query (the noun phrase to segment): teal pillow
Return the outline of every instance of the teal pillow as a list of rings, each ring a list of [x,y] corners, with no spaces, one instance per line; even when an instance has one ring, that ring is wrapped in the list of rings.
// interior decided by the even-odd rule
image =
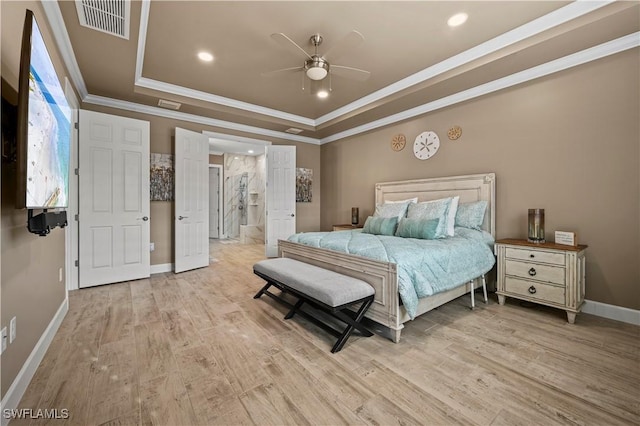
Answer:
[[[487,203],[486,199],[477,202],[465,203],[460,203],[456,213],[455,226],[458,226],[472,229],[481,230],[484,219]]]
[[[442,221],[438,218],[433,219],[413,218],[405,218],[400,220],[395,236],[407,238],[430,239],[436,239],[437,232],[439,223]]]
[[[396,228],[398,224],[398,217],[375,217],[369,216],[366,220],[362,232],[370,234],[381,235],[393,236],[395,234]]]
[[[409,205],[407,213],[407,218],[414,219],[420,218],[421,219],[440,219],[436,233],[435,238],[442,238],[447,236],[447,217],[450,206],[453,199],[450,197],[441,199],[423,202]]]

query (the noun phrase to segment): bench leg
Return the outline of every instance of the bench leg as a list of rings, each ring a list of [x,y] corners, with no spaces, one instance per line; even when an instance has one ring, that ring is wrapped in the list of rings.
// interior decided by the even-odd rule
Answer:
[[[469,282],[470,286],[471,304],[471,308],[472,310],[475,309],[474,293],[475,289],[474,286],[474,282],[473,280]]]
[[[293,317],[298,309],[303,305],[304,301],[303,299],[299,299],[290,311],[285,315],[284,319],[287,320]]]
[[[348,323],[348,324],[341,336],[338,339],[331,350],[332,353],[335,353],[341,350],[355,328],[361,331],[367,336],[372,336],[372,333],[361,326],[360,322],[364,316],[366,312],[373,302],[373,298],[370,299],[363,302],[363,303],[357,312],[356,317],[352,319],[342,315],[338,316],[339,318]]]
[[[266,282],[268,283],[261,288],[261,290],[252,298],[256,299],[260,298],[262,295],[262,294],[266,293],[272,284],[270,282]]]

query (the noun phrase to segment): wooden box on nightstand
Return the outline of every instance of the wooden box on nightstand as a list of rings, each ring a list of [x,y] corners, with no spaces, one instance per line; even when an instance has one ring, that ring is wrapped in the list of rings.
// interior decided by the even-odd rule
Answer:
[[[570,246],[551,243],[530,243],[525,240],[509,239],[503,239],[496,242],[498,262],[497,292],[499,303],[503,305],[507,296],[559,308],[566,311],[568,323],[574,323],[576,315],[581,309],[584,300],[585,290],[585,255],[587,245]]]

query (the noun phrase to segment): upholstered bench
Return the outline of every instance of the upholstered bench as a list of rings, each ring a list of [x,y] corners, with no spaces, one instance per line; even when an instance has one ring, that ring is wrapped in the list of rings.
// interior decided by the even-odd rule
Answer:
[[[268,282],[253,298],[258,299],[264,294],[291,308],[284,318],[289,320],[297,313],[324,329],[337,336],[338,340],[330,351],[334,353],[340,351],[350,336],[354,329],[358,329],[363,335],[369,336],[373,335],[361,323],[362,319],[374,300],[375,289],[364,281],[292,259],[288,258],[276,258],[260,261],[253,266],[254,273]],[[318,318],[300,309],[304,303],[325,312],[347,324],[346,328],[341,332],[336,330]],[[280,297],[268,291],[271,285],[296,297],[298,301],[293,305]],[[345,312],[348,307],[361,303],[353,318]]]

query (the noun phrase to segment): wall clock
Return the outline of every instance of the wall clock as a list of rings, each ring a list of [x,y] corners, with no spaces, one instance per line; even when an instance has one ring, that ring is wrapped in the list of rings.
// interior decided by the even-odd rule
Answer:
[[[397,134],[392,138],[391,143],[391,148],[395,151],[400,151],[405,148],[406,142],[406,138],[404,134]]]
[[[451,140],[456,140],[461,137],[462,130],[460,126],[454,125],[456,126],[454,126],[448,130],[448,138]]]
[[[413,148],[414,154],[417,158],[421,160],[425,160],[430,158],[435,155],[438,150],[440,146],[440,142],[439,138],[435,132],[431,131],[425,131],[416,137]]]

